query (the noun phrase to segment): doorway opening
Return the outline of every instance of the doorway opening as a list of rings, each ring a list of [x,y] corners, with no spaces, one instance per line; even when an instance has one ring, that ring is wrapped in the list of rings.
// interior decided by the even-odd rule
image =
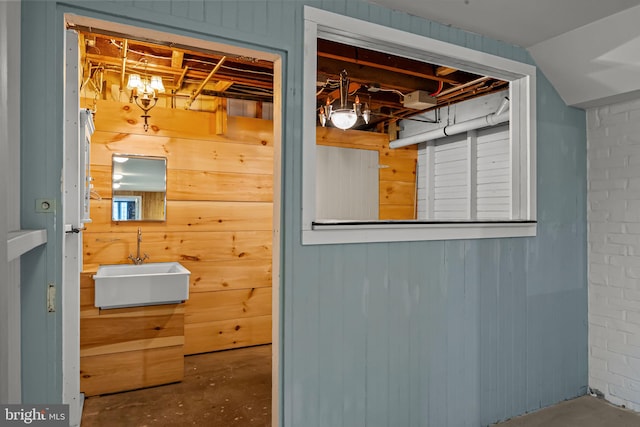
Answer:
[[[277,426],[278,414],[280,161],[281,157],[281,56],[275,53],[214,42],[88,18],[67,15],[66,28],[77,33],[78,79],[76,88],[65,87],[65,103],[75,96],[80,107],[92,111],[95,128],[91,143],[91,220],[82,233],[82,256],[79,261],[64,257],[67,273],[77,270],[78,305],[67,304],[67,309],[79,310],[79,320],[67,315],[62,329],[72,338],[65,340],[64,374],[64,401],[73,404],[76,394],[101,395],[180,381],[184,372],[184,356],[229,352],[245,347],[270,346],[271,423]],[[182,304],[104,309],[95,306],[93,274],[100,265],[127,264],[127,255],[135,252],[137,243],[149,257],[148,262],[178,262],[190,270],[189,299]],[[114,173],[116,160],[128,156],[148,156],[166,158],[164,206],[164,220],[147,220],[134,215],[131,222],[113,214],[114,196],[136,198],[144,207],[150,191],[121,190],[144,173],[134,173],[129,177]]]

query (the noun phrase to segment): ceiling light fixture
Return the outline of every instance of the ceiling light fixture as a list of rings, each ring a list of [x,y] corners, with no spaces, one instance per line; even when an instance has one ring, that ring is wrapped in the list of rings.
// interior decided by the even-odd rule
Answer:
[[[142,77],[138,74],[133,73],[129,75],[127,86],[132,92],[131,95],[137,106],[142,109],[144,114],[140,117],[144,119],[144,128],[145,132],[148,131],[148,120],[151,116],[147,113],[156,105],[158,98],[158,93],[164,92],[164,88],[161,76],[153,76],[149,79],[146,77]]]
[[[361,105],[358,95],[355,97],[355,101],[352,108],[347,108],[347,102],[349,87],[349,81],[346,70],[342,70],[340,74],[339,88],[340,96],[340,108],[334,110],[331,104],[332,100],[328,97],[326,105],[320,107],[319,117],[321,125],[324,127],[329,119],[333,125],[338,128],[344,130],[348,129],[354,126],[360,116],[368,125],[370,116],[370,111],[366,103]]]

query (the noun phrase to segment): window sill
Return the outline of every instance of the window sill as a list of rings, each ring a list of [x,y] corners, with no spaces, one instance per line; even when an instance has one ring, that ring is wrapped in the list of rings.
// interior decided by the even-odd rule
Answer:
[[[361,221],[357,222],[330,222],[314,223],[311,230],[302,230],[302,245],[387,242],[420,241],[520,237],[531,237],[536,236],[537,223],[532,221],[502,222],[455,222],[377,221],[369,223]]]

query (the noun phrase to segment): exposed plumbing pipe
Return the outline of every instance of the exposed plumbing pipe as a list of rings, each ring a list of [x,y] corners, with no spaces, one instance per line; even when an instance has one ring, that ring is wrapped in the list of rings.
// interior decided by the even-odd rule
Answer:
[[[505,97],[495,113],[466,121],[431,130],[407,137],[394,140],[389,145],[390,148],[399,148],[419,143],[465,132],[489,126],[493,126],[505,122],[509,121],[509,112],[508,110],[509,100]]]

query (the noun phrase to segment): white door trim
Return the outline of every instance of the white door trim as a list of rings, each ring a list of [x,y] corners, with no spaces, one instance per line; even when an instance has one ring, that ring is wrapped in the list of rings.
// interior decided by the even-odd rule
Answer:
[[[245,47],[233,46],[221,43],[196,38],[143,28],[71,14],[65,14],[65,25],[72,27],[76,25],[98,29],[107,29],[111,31],[151,40],[170,40],[175,43],[199,50],[224,51],[274,62],[273,139],[274,159],[273,194],[273,236],[272,259],[272,412],[272,426],[278,426],[280,419],[280,384],[279,380],[280,364],[280,318],[281,314],[280,299],[281,204],[282,150],[283,96],[283,60],[280,54]],[[77,346],[72,339],[65,339],[66,331],[63,317],[63,365],[65,350],[70,354],[75,350],[66,346],[76,346],[79,355],[79,340]],[[79,316],[79,302],[68,301],[67,306],[72,312],[69,316]],[[63,370],[63,384],[67,384],[66,375],[75,375],[79,385],[79,366],[75,372]],[[65,109],[70,107],[65,99]]]

